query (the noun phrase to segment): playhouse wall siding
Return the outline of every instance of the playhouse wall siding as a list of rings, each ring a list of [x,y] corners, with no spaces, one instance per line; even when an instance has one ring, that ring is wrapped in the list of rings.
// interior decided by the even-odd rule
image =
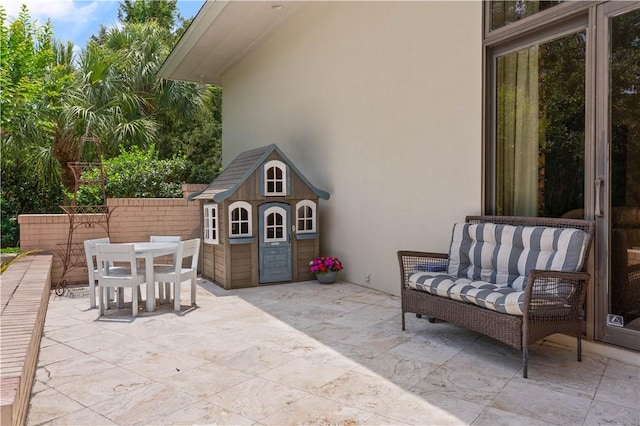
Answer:
[[[238,288],[251,287],[258,284],[258,280],[253,278],[255,277],[257,272],[257,255],[254,260],[253,254],[256,250],[254,247],[255,243],[248,244],[233,244],[228,246],[229,254],[229,262],[228,267],[231,271],[230,284],[230,288]]]
[[[296,14],[223,77],[223,160],[226,165],[241,152],[275,142],[314,185],[330,192],[332,197],[320,205],[320,253],[341,257],[346,267],[340,278],[390,293],[399,293],[397,249],[447,250],[452,224],[482,210],[482,2],[318,2]]]
[[[218,245],[203,243],[202,257],[203,261],[202,276],[223,286],[226,282],[225,255],[225,251],[223,245]]]
[[[294,259],[292,260],[294,267],[294,279],[300,281],[307,280],[311,280],[315,278],[313,274],[309,270],[309,262],[318,255],[319,249],[319,239],[311,239],[307,240],[296,240],[297,250],[295,250]]]

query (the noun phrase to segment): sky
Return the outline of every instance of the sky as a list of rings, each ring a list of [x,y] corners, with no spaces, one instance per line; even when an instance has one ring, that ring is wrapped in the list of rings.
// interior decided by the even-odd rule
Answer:
[[[120,2],[116,0],[0,0],[1,4],[7,13],[9,22],[18,15],[22,4],[26,4],[32,20],[36,20],[38,25],[42,25],[48,20],[52,21],[54,37],[64,42],[68,40],[73,42],[76,50],[84,48],[88,39],[99,31],[100,24],[110,28],[118,25],[117,13]],[[179,11],[183,18],[192,18],[198,11],[205,0],[178,0],[177,4]]]

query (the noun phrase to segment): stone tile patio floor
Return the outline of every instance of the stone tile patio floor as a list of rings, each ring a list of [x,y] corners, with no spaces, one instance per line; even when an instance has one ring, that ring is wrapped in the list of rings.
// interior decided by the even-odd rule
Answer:
[[[560,424],[640,424],[640,367],[586,353],[581,364],[575,361],[574,351],[545,341],[531,349],[529,380],[521,377],[520,352],[478,334],[444,323],[433,324],[408,314],[407,332],[401,331],[399,298],[347,283],[325,285],[309,282],[227,291],[205,280],[198,280],[197,307],[176,316],[168,304],[132,320],[130,310],[112,310],[105,319],[98,319],[97,309],[90,309],[86,289],[74,290],[75,298],[51,296],[31,400],[27,424],[109,425],[114,424],[345,425],[434,425],[457,424],[491,425]],[[183,286],[183,301],[188,300],[188,286]]]

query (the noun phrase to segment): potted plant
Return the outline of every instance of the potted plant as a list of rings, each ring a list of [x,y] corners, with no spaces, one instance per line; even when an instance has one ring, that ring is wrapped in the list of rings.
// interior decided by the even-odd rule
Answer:
[[[309,264],[309,268],[311,272],[315,273],[318,281],[323,284],[331,284],[335,282],[339,271],[343,269],[343,265],[338,257],[323,256],[313,259]]]

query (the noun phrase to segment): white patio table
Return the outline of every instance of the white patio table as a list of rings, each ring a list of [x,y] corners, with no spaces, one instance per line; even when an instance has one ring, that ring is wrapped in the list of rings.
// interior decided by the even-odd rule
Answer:
[[[147,284],[146,285],[146,308],[148,312],[154,312],[156,303],[155,296],[154,260],[157,257],[176,254],[178,250],[178,243],[160,242],[134,242],[135,256],[145,260],[145,267]]]

